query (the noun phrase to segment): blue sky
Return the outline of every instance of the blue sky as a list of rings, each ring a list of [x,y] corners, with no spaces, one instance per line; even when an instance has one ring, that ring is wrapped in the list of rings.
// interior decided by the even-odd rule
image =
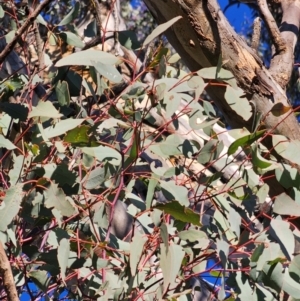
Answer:
[[[242,3],[240,3],[238,9],[238,5],[231,6],[226,12],[225,15],[229,21],[230,23],[235,29],[238,33],[240,33],[242,29],[246,24],[249,21],[248,26],[251,25],[252,16],[251,11],[247,5]],[[219,3],[222,9],[223,10],[226,6],[228,4],[228,0],[219,0]]]

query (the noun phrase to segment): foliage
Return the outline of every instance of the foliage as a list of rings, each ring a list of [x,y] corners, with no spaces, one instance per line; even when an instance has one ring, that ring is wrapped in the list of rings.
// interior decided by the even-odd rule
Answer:
[[[227,103],[245,120],[249,120],[253,110],[230,72],[222,68],[222,64],[190,74],[177,68],[178,56],[170,54],[170,50],[159,43],[157,47],[148,52],[143,68],[133,73],[131,82],[119,95],[113,95],[114,87],[123,81],[120,68],[126,60],[105,51],[88,49],[71,54],[56,62],[57,72],[44,79],[34,67],[28,75],[17,73],[3,78],[0,84],[1,92],[0,115],[1,179],[0,236],[10,260],[17,289],[20,295],[27,292],[32,300],[44,297],[77,300],[157,300],[190,300],[196,293],[195,279],[205,280],[204,275],[208,274],[221,284],[214,287],[214,283],[206,287],[219,301],[227,298],[245,300],[275,300],[283,291],[296,300],[300,293],[299,272],[299,255],[295,255],[295,240],[300,240],[300,232],[294,225],[294,219],[300,216],[299,193],[300,176],[294,165],[300,165],[297,149],[300,143],[265,131],[263,127],[263,117],[254,125],[252,134],[244,129],[227,129],[218,119],[211,101],[204,98],[205,90],[210,87],[224,91]],[[55,31],[44,19],[48,33],[48,42],[62,36],[68,45],[84,46],[80,36],[66,29],[77,16],[66,11]],[[269,171],[286,190],[272,198],[273,210],[269,205]],[[177,21],[176,17],[171,21],[158,27],[140,43],[144,47]],[[142,81],[144,75],[155,73],[154,81],[150,85]],[[267,148],[264,142],[271,136],[271,146]],[[37,293],[30,289],[32,282],[37,286]],[[277,115],[285,113],[285,109],[275,110]],[[74,66],[82,66],[79,72]],[[283,163],[282,158],[291,163]],[[3,286],[1,295],[5,295]]]

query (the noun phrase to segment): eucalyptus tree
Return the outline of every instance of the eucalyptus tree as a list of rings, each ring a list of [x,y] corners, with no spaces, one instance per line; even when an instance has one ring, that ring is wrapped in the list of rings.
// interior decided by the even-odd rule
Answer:
[[[300,292],[299,273],[299,164],[299,126],[286,92],[294,65],[294,51],[297,46],[300,17],[300,1],[283,0],[276,4],[282,12],[280,23],[276,23],[267,2],[263,0],[250,2],[266,25],[272,43],[270,64],[266,67],[258,52],[260,29],[259,20],[255,21],[251,46],[234,31],[224,16],[216,0],[197,1],[189,0],[143,0],[158,26],[153,30],[150,15],[146,15],[142,24],[144,31],[137,34],[126,25],[132,26],[134,11],[128,3],[87,1],[44,1],[39,4],[35,2],[3,2],[0,10],[3,32],[1,43],[0,124],[1,169],[0,250],[1,298],[10,300],[28,299],[125,300],[221,300],[225,299],[252,300],[297,299]],[[162,33],[173,48],[169,49]]]

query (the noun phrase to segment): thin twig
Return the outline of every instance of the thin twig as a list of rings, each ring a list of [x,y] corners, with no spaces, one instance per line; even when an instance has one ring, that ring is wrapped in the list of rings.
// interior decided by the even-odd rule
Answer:
[[[7,300],[10,301],[19,301],[19,299],[15,284],[14,279],[11,268],[10,263],[6,255],[2,242],[0,240],[0,274],[2,278],[6,294],[7,294]]]
[[[281,34],[278,28],[275,20],[268,7],[266,0],[257,0],[258,6],[261,14],[265,22],[270,34],[277,53],[281,53],[286,51],[286,45],[284,41],[281,36]]]
[[[0,54],[0,64],[2,64],[4,60],[5,60],[7,56],[13,49],[21,37],[26,31],[29,27],[29,26],[33,24],[35,20],[40,13],[51,1],[52,0],[45,0],[41,3],[40,3],[34,11],[28,18],[21,27],[17,30],[15,35],[11,42],[7,44],[3,50]]]

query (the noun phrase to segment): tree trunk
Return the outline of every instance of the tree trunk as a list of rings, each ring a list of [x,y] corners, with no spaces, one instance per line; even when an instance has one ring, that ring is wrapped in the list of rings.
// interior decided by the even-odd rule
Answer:
[[[253,110],[262,113],[266,128],[273,133],[279,133],[291,139],[300,139],[300,129],[292,110],[278,117],[269,112],[275,104],[281,103],[285,106],[290,106],[284,90],[284,85],[288,82],[293,64],[293,51],[299,28],[300,10],[300,1],[282,1],[283,15],[283,24],[287,14],[293,12],[292,18],[290,18],[289,27],[285,26],[281,34],[283,42],[286,46],[282,52],[273,54],[270,71],[266,68],[257,54],[232,28],[223,14],[216,0],[143,0],[158,23],[163,23],[179,15],[184,17],[177,22],[166,33],[167,38],[191,71],[196,71],[204,67],[217,66],[220,54],[224,63],[224,68],[230,70],[235,77],[240,88],[244,90],[249,101],[253,103]],[[252,119],[246,122],[231,109],[224,98],[224,90],[209,88],[208,91],[215,103],[222,112],[228,123],[233,127],[246,127],[251,131]],[[280,72],[280,76],[275,76]]]

